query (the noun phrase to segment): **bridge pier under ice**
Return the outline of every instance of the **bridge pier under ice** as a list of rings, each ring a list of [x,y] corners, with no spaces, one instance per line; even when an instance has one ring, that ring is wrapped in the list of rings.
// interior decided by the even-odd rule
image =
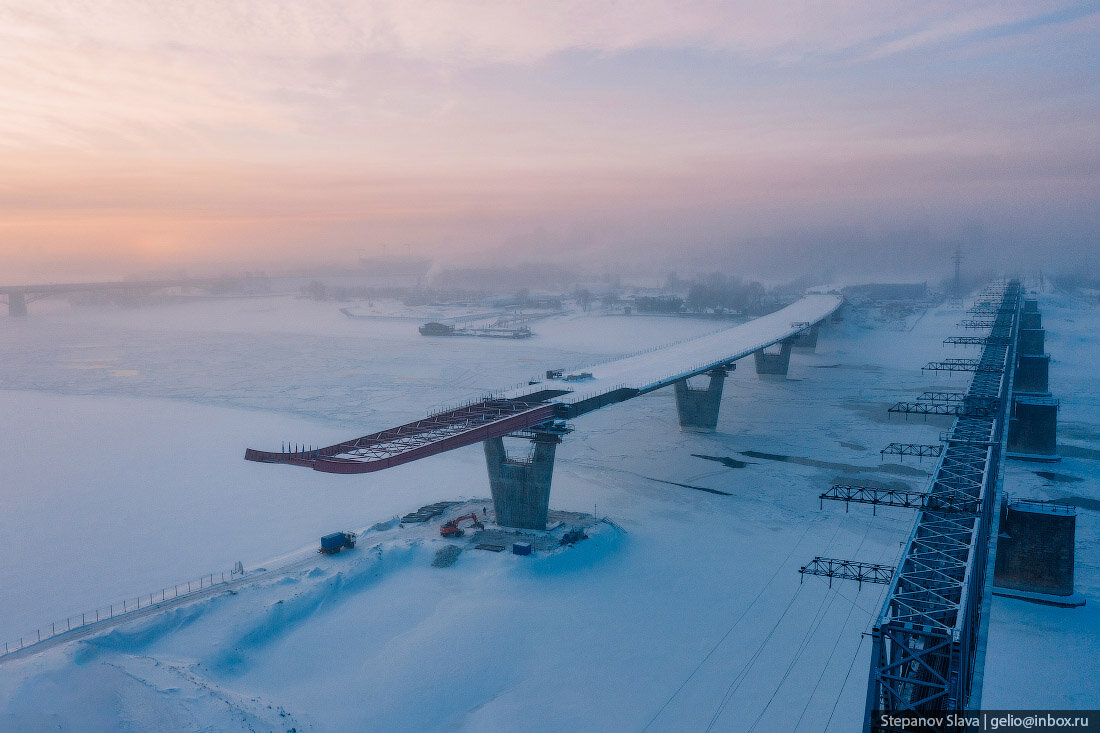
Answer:
[[[507,527],[544,530],[546,526],[550,493],[556,449],[562,440],[563,430],[531,430],[528,436],[532,444],[532,450],[526,458],[520,459],[511,458],[506,451],[502,437],[493,437],[483,441],[491,493],[497,524]]]
[[[727,373],[737,366],[732,364],[728,366],[721,366],[707,372],[709,379],[707,387],[699,389],[691,387],[687,378],[674,383],[676,402],[681,431],[692,432],[714,432],[717,424],[724,383]]]
[[[21,292],[10,292],[7,294],[9,315],[17,317],[23,317],[28,315],[26,295]]]
[[[778,353],[773,353],[763,349],[754,352],[756,371],[758,375],[772,375],[786,377],[788,370],[792,348],[792,339],[787,338],[780,342],[780,349]]]

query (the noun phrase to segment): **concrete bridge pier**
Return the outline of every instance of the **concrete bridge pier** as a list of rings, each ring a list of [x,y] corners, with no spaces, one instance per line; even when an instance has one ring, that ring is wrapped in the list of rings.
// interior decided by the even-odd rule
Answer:
[[[1013,402],[1008,428],[1007,452],[1010,457],[1019,459],[1049,462],[1058,461],[1057,448],[1057,418],[1059,401],[1048,396],[1016,396]]]
[[[792,341],[788,338],[780,342],[780,349],[778,353],[769,352],[764,349],[754,352],[756,370],[758,375],[772,375],[786,377],[788,370],[792,345]]]
[[[1018,354],[1032,356],[1045,354],[1045,330],[1041,328],[1034,329],[1020,329],[1018,334],[1017,351]]]
[[[709,382],[707,388],[693,389],[686,379],[675,382],[674,387],[681,432],[714,432],[717,424],[724,383],[727,373],[735,368],[735,364],[714,368],[708,372]]]
[[[518,459],[509,457],[501,436],[483,440],[491,492],[497,523],[502,526],[526,529],[544,530],[546,526],[551,485],[556,448],[561,441],[561,432],[533,431],[532,449],[528,457]]]
[[[1017,358],[1017,362],[1014,377],[1013,390],[1017,393],[1040,394],[1049,394],[1049,368],[1050,356],[1045,354],[1028,354],[1020,353]]]
[[[1002,503],[1000,528],[995,561],[994,594],[1021,598],[1047,604],[1068,607],[1084,605],[1085,598],[1074,590],[1075,538],[1076,509],[1072,506],[1023,499]]]
[[[816,347],[822,323],[823,322],[819,321],[791,337],[791,343],[794,348],[813,352]]]
[[[1017,356],[1013,381],[1014,395],[1008,427],[1008,455],[1013,458],[1037,461],[1057,461],[1057,417],[1059,402],[1051,396],[1049,389],[1049,355],[1045,354],[1045,332],[1041,325],[1041,319],[1036,299],[1026,299],[1022,307],[1017,342]]]
[[[19,292],[12,292],[7,294],[9,315],[17,317],[23,317],[28,315],[26,297],[25,293]]]

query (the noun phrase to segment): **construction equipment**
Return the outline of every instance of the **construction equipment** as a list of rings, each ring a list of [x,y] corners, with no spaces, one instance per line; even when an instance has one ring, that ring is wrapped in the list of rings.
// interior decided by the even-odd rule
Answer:
[[[572,545],[580,541],[588,538],[584,531],[584,529],[579,527],[572,527],[560,540],[560,545]]]
[[[456,538],[464,535],[464,530],[458,526],[463,521],[469,519],[473,521],[473,526],[479,529],[484,529],[484,525],[479,521],[476,513],[470,513],[446,522],[440,526],[440,535],[446,538]]]
[[[345,548],[354,548],[357,537],[355,532],[345,531],[343,532],[337,532],[326,535],[321,538],[321,545],[320,552],[324,554],[334,554],[338,553]]]

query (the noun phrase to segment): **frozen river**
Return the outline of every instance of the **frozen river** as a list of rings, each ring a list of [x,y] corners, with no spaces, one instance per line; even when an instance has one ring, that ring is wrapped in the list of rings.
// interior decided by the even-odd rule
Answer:
[[[368,482],[244,463],[246,445],[277,447],[284,442],[334,442],[364,428],[379,429],[423,416],[427,411],[524,381],[548,367],[585,365],[720,329],[722,322],[650,317],[614,318],[564,316],[539,323],[537,338],[516,342],[487,339],[433,339],[419,336],[415,321],[349,320],[333,305],[280,297],[170,305],[133,310],[61,310],[27,319],[0,319],[0,412],[16,418],[0,422],[0,444],[6,480],[0,530],[13,560],[0,566],[0,588],[20,588],[19,601],[0,615],[0,642],[17,638],[42,623],[233,566],[238,559],[249,565],[313,541],[348,517],[367,524],[401,514],[439,494],[438,463],[411,466]],[[479,450],[452,457],[446,493],[481,496],[487,492]]]
[[[609,516],[623,531],[605,530],[567,553],[529,559],[466,552],[453,568],[430,568],[435,540],[406,541],[382,532],[365,549],[290,579],[196,605],[195,610],[0,666],[0,728],[73,723],[92,710],[92,728],[170,722],[182,728],[421,729],[683,729],[850,730],[862,718],[869,650],[862,637],[881,603],[883,587],[798,581],[797,568],[816,555],[893,563],[914,517],[905,510],[818,509],[817,495],[834,481],[849,479],[922,488],[932,465],[883,463],[877,451],[889,441],[934,442],[942,425],[887,420],[886,406],[926,390],[965,383],[920,373],[963,312],[946,306],[898,322],[861,315],[824,331],[816,353],[794,353],[788,381],[757,379],[750,360],[728,377],[717,434],[679,433],[670,389],[582,417],[559,451],[550,506]],[[573,369],[714,331],[721,322],[576,314],[539,321],[530,340],[426,339],[408,321],[350,321],[329,304],[276,297],[118,310],[59,310],[22,320],[0,318],[0,448],[4,469],[0,641],[60,617],[243,562],[247,568],[315,544],[320,534],[340,527],[364,528],[430,502],[488,495],[482,451],[475,445],[377,474],[349,477],[244,462],[243,449],[291,441],[323,444],[396,424],[557,368]],[[1056,611],[1005,599],[994,601],[986,704],[1071,705],[1100,697],[1096,659],[1100,573],[1097,568],[1096,462],[1088,452],[1100,435],[1100,406],[1090,366],[1098,360],[1097,307],[1052,296],[1042,300],[1055,394],[1063,396],[1063,442],[1082,451],[1053,469],[1080,482],[1044,480],[1031,465],[1010,463],[1006,488],[1042,498],[1078,497],[1078,588],[1090,600],[1084,610]],[[1065,684],[1029,685],[1025,672],[1042,680],[1069,679]]]

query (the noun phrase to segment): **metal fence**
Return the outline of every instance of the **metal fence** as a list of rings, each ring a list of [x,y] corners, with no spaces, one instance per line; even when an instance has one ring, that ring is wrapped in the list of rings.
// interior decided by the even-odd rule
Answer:
[[[124,599],[119,602],[69,616],[62,620],[45,624],[16,640],[4,642],[0,657],[20,650],[57,636],[158,605],[227,583],[244,575],[243,567],[239,563],[229,572],[214,572],[201,576],[197,579],[166,587],[150,593]]]

